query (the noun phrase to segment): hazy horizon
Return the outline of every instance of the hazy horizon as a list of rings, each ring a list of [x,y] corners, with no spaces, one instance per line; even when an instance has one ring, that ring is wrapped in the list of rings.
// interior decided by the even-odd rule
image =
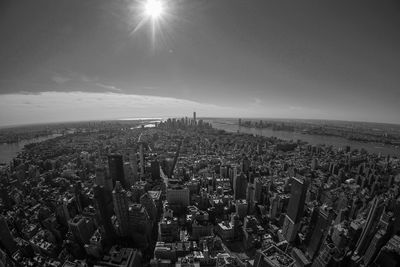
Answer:
[[[0,5],[0,32],[2,39],[0,46],[0,125],[92,120],[104,120],[128,117],[180,117],[197,110],[199,116],[209,117],[307,119],[376,122],[400,124],[399,90],[400,78],[400,5],[398,1],[366,1],[358,0],[323,2],[310,0],[301,2],[256,0],[252,1],[230,0],[211,1],[199,0],[165,0],[166,12],[153,34],[148,23],[140,24],[141,16],[136,7],[139,1],[127,0],[106,1],[52,0],[23,1],[5,0]]]
[[[33,126],[45,125],[56,124],[65,124],[97,122],[134,121],[147,121],[166,120],[172,118],[180,119],[186,117],[190,119],[192,114],[185,114],[181,116],[148,117],[127,117],[117,118],[99,119],[83,120],[75,119],[77,120],[54,121],[37,122],[25,123],[12,124],[0,125],[0,129],[16,128],[20,127]],[[265,121],[291,121],[314,122],[337,122],[352,123],[361,124],[365,123],[370,124],[385,125],[400,126],[400,123],[381,122],[367,121],[342,120],[330,119],[310,119],[298,118],[292,117],[293,118],[270,117],[240,117],[218,116],[198,116],[197,114],[197,119],[208,120],[216,120],[220,119],[227,120],[234,120],[236,121],[240,119],[244,120],[256,121],[260,120]]]

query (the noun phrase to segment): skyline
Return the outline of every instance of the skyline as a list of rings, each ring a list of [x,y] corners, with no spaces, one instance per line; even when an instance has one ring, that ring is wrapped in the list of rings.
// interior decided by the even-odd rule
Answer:
[[[57,1],[41,0],[36,2],[3,1],[0,10],[0,33],[4,40],[0,46],[0,102],[1,106],[0,125],[89,120],[102,120],[129,117],[159,117],[180,116],[196,111],[204,117],[287,118],[378,122],[400,124],[398,101],[400,97],[400,35],[398,29],[400,25],[400,4],[394,0],[381,3],[374,1],[338,1],[327,3],[312,1],[293,3],[289,1],[259,1],[245,2],[237,0],[225,1],[165,1],[168,15],[153,39],[146,24],[135,30],[139,17],[135,9],[138,1]]]

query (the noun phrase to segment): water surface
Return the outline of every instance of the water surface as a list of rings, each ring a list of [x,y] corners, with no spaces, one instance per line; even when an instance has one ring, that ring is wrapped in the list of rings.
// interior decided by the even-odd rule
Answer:
[[[43,136],[35,138],[19,141],[21,142],[15,143],[4,143],[0,144],[0,163],[4,163],[8,164],[14,157],[16,157],[19,152],[21,152],[25,145],[33,143],[41,142],[46,140],[61,136],[63,135],[61,134],[53,134],[51,135]]]
[[[237,132],[239,129],[241,133],[246,133],[268,137],[274,137],[285,140],[291,140],[295,141],[300,140],[305,141],[312,145],[317,145],[324,144],[329,146],[331,145],[338,148],[342,148],[349,145],[353,149],[359,149],[364,148],[367,152],[385,155],[400,156],[400,148],[392,145],[381,144],[375,143],[369,143],[350,140],[341,137],[327,136],[318,135],[304,134],[298,132],[278,131],[273,130],[268,128],[261,129],[255,128],[250,128],[240,127],[236,124],[219,122],[214,121],[210,121],[210,122],[214,128],[221,129],[225,130],[229,132]]]

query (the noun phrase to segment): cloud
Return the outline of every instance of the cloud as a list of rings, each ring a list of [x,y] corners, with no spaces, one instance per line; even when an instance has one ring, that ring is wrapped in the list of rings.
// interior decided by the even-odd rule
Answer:
[[[112,85],[106,83],[100,82],[98,76],[92,76],[81,73],[70,71],[68,71],[63,74],[59,73],[52,73],[51,80],[57,84],[57,91],[69,91],[73,90],[79,91],[83,90],[85,91],[112,92],[122,92],[122,89]]]
[[[262,104],[262,100],[259,98],[254,98],[254,103],[253,104],[257,105],[261,105]]]
[[[120,92],[123,90],[121,89],[111,85],[107,85],[100,83],[95,83],[96,85],[109,90]]]
[[[86,82],[94,82],[98,80],[96,78],[92,78],[86,75],[81,75],[80,77],[81,81]]]
[[[304,110],[304,107],[300,106],[291,106],[288,108],[292,111],[299,111]]]
[[[71,80],[70,78],[64,76],[58,75],[56,75],[52,77],[52,80],[56,83],[58,84],[62,84]]]

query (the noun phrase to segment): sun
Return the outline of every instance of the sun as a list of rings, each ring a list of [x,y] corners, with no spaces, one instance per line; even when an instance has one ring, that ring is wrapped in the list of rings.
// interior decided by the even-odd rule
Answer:
[[[176,20],[176,15],[174,14],[174,10],[176,7],[171,0],[128,0],[130,3],[128,7],[129,9],[129,19],[130,21],[129,26],[133,26],[130,30],[130,35],[132,36],[141,29],[144,28],[149,30],[149,37],[151,38],[152,46],[155,49],[157,42],[163,42],[169,38],[171,23],[174,23]]]
[[[147,0],[144,4],[144,12],[147,17],[149,17],[154,20],[159,18],[163,15],[164,11],[164,7],[163,3],[159,0]]]

